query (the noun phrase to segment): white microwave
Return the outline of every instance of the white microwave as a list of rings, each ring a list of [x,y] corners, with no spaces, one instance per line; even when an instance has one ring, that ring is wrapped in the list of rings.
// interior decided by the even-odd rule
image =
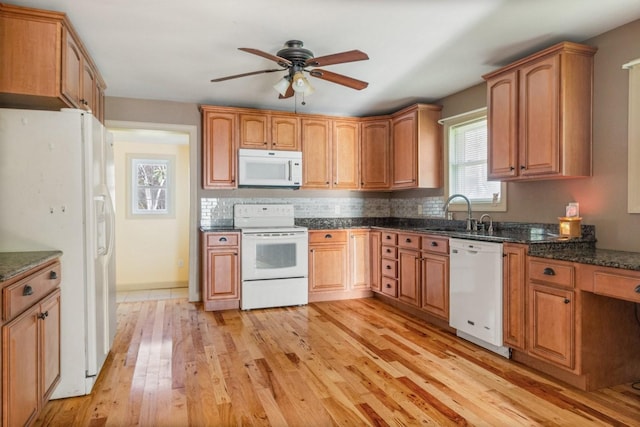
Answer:
[[[302,153],[299,151],[286,151],[251,149],[238,149],[238,183],[239,187],[273,187],[300,188],[302,181]]]

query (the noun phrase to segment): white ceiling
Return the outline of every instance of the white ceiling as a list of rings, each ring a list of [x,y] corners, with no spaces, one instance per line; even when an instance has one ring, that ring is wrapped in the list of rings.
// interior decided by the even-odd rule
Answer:
[[[7,0],[15,4],[66,12],[107,82],[107,96],[125,97],[223,105],[242,106],[325,114],[364,115],[385,113],[416,102],[431,102],[482,82],[481,75],[537,50],[563,40],[579,42],[640,18],[640,0],[229,0]],[[285,72],[256,75],[217,83],[209,82],[212,78],[278,67],[267,59],[237,50],[238,47],[251,47],[274,54],[290,39],[298,39],[318,57],[358,48],[367,53],[371,60],[327,66],[327,70],[369,82],[369,88],[359,91],[310,77],[316,92],[306,98],[306,105],[301,105],[301,99],[280,100],[272,86]]]

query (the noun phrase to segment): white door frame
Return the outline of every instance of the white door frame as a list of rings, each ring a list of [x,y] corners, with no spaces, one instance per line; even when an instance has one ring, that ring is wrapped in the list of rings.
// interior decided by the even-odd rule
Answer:
[[[190,185],[189,200],[189,272],[188,288],[189,301],[200,301],[200,288],[198,284],[198,230],[197,223],[198,219],[197,190],[198,186],[197,171],[197,126],[192,125],[157,123],[111,120],[106,120],[105,125],[107,129],[111,128],[126,129],[138,129],[155,130],[185,133],[189,135],[189,181]]]

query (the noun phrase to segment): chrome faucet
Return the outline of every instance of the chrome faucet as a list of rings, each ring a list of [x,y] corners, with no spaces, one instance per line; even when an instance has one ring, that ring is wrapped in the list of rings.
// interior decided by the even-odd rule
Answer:
[[[460,198],[464,199],[467,204],[467,210],[468,212],[466,230],[469,231],[477,231],[477,224],[472,217],[471,203],[467,197],[461,194],[452,194],[448,199],[445,204],[443,209],[445,213],[445,217],[447,216],[449,205],[452,200],[456,198]]]
[[[493,232],[493,225],[491,216],[488,214],[483,214],[480,218],[478,222],[480,224],[484,225],[483,221],[485,217],[489,219],[490,222],[487,231],[490,234],[494,233]]]

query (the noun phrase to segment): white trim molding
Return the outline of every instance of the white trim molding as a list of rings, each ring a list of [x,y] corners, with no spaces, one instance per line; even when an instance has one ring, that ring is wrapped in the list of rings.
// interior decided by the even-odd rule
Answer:
[[[639,58],[623,65],[621,68],[629,70],[629,89],[628,122],[628,213],[640,213],[640,58]]]

